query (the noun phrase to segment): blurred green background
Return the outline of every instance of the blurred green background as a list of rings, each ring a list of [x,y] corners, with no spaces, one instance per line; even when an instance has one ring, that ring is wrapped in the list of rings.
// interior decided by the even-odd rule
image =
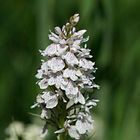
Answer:
[[[96,110],[95,117],[97,129],[95,135],[92,139],[97,140],[140,140],[140,0],[115,0],[117,1],[109,0],[6,0],[4,1],[0,1],[0,140],[4,140],[4,128],[13,120],[18,120],[27,123],[31,122],[33,117],[27,113],[30,112],[35,112],[29,108],[32,105],[39,90],[35,83],[36,81],[35,76],[37,68],[40,66],[40,55],[38,51],[39,49],[43,49],[51,42],[48,42],[48,33],[50,28],[52,31],[55,25],[62,26],[67,21],[69,17],[75,13],[80,13],[81,17],[80,23],[78,25],[78,29],[85,29],[89,30],[85,33],[91,37],[88,43],[89,48],[92,49],[93,59],[96,63],[98,70],[96,74],[96,81],[101,87],[101,89],[93,93],[101,100]]]

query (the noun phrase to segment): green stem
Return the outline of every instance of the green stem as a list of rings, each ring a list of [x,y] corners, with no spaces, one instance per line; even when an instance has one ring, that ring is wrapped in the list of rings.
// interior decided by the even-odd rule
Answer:
[[[58,115],[59,119],[58,118],[59,122],[58,120],[59,124],[59,128],[64,128],[64,124],[66,119],[66,105],[62,100],[61,103],[59,105],[59,110],[58,108],[59,113],[59,117]],[[57,139],[60,140],[67,140],[67,134],[68,133],[64,132],[59,134],[58,135]]]
[[[65,132],[60,134],[59,134],[57,138],[59,140],[67,140],[67,136]]]

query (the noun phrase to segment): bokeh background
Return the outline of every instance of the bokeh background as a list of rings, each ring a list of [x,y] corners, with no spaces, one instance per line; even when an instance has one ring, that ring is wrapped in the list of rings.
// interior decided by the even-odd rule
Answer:
[[[61,26],[66,22],[69,17],[75,13],[80,13],[81,19],[80,23],[78,25],[78,29],[85,29],[89,30],[85,33],[91,37],[88,43],[89,48],[92,50],[93,58],[98,68],[96,75],[96,81],[101,87],[99,91],[94,91],[95,97],[100,99],[100,103],[96,109],[94,115],[97,128],[95,135],[90,139],[97,140],[140,140],[140,0],[115,0],[117,1],[109,0],[6,0],[4,1],[0,1],[0,140],[4,140],[4,130],[7,125],[14,120],[18,120],[27,123],[31,123],[33,116],[27,112],[35,112],[29,108],[32,105],[39,90],[35,83],[36,81],[35,76],[37,68],[40,66],[40,55],[38,51],[39,49],[43,49],[50,43],[48,40],[48,35],[49,29],[53,30],[53,27],[57,25]]]

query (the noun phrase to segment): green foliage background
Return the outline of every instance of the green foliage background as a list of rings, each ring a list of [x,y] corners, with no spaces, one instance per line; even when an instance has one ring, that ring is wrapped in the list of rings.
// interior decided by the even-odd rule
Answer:
[[[61,26],[66,22],[69,17],[75,13],[80,13],[81,17],[81,21],[78,25],[78,29],[87,29],[87,35],[91,36],[88,45],[92,52],[98,70],[96,74],[96,82],[101,86],[100,90],[93,93],[100,99],[100,103],[96,109],[95,118],[97,125],[96,135],[90,139],[99,140],[140,140],[140,60],[140,0],[115,0],[117,1],[109,0],[7,0],[3,1],[0,1],[0,140],[4,140],[4,128],[13,120],[18,120],[29,123],[33,117],[27,113],[33,111],[29,108],[34,102],[36,94],[40,91],[35,84],[36,80],[34,76],[38,67],[40,66],[40,55],[37,49],[43,49],[51,42],[48,42],[48,33],[49,29],[53,30],[53,27],[57,25]]]

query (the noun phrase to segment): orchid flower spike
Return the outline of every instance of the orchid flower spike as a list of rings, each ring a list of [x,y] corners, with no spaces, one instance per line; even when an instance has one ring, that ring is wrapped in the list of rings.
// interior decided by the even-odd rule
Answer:
[[[86,134],[86,133],[91,131],[94,127],[94,122],[90,110],[95,106],[98,101],[93,99],[87,98],[89,93],[82,93],[83,89],[99,88],[99,86],[95,84],[94,79],[96,78],[92,75],[96,72],[95,63],[90,60],[93,57],[90,53],[91,50],[87,48],[86,42],[87,42],[89,37],[85,38],[84,35],[86,31],[85,29],[77,31],[75,27],[79,20],[79,14],[76,14],[70,18],[69,22],[65,24],[62,28],[58,27],[55,27],[55,33],[51,32],[50,31],[49,38],[52,42],[52,44],[48,45],[45,50],[40,51],[42,56],[43,56],[43,60],[40,68],[37,72],[36,77],[38,80],[37,84],[38,84],[42,92],[41,94],[37,95],[36,102],[33,107],[38,106],[43,112],[39,115],[45,122],[45,126],[42,132],[47,131],[49,125],[56,129],[55,133],[57,134],[59,139],[61,139],[61,135],[65,136],[69,136],[76,139],[80,139],[81,136]]]

